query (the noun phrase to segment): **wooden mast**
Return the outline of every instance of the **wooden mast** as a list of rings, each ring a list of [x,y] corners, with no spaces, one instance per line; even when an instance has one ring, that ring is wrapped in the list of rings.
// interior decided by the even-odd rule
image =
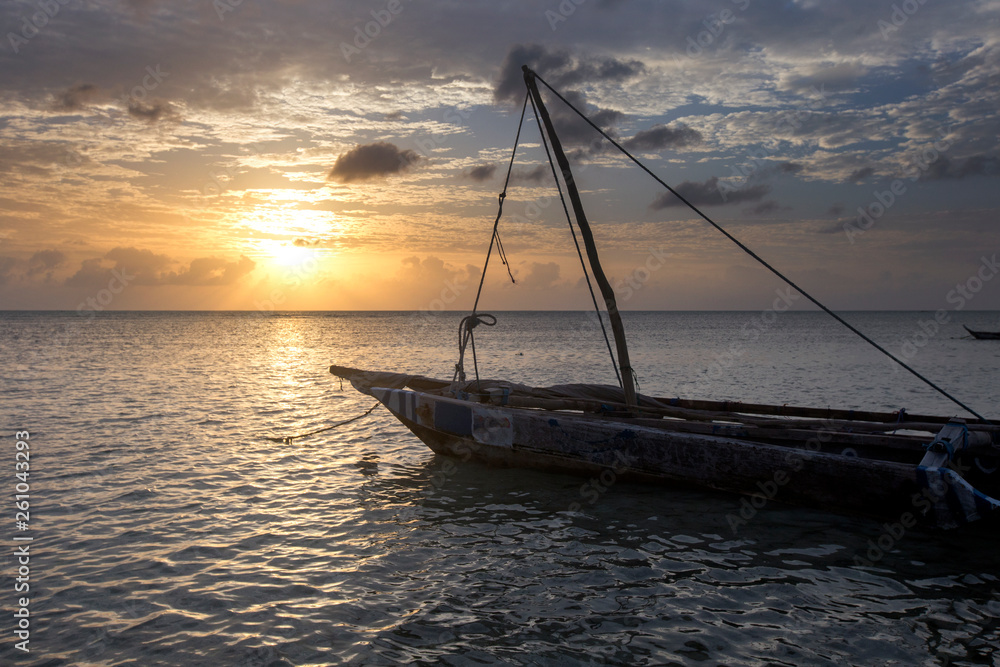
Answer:
[[[569,163],[556,134],[550,117],[539,92],[535,79],[535,73],[525,65],[522,68],[526,85],[540,115],[567,188],[568,193],[584,242],[589,262],[606,304],[616,345],[623,388],[627,407],[637,406],[636,392],[633,371],[630,363],[624,329],[612,287],[602,269],[595,243]]]

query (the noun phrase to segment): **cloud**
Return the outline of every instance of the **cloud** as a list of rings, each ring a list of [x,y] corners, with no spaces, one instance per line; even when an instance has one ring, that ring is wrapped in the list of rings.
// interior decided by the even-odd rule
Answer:
[[[4,285],[15,281],[17,277],[16,269],[18,262],[15,258],[6,256],[0,256],[0,285]]]
[[[699,143],[704,139],[698,131],[683,125],[673,128],[663,125],[655,125],[647,130],[640,131],[622,143],[626,149],[638,151],[655,151],[670,147],[680,148]]]
[[[970,176],[993,175],[1000,175],[1000,158],[993,156],[976,155],[960,160],[952,160],[942,155],[928,165],[926,171],[921,175],[920,180],[925,181],[956,179],[963,179]]]
[[[339,156],[327,176],[328,180],[334,180],[345,183],[357,181],[363,181],[402,172],[418,162],[421,158],[416,152],[408,149],[402,150],[390,142],[376,142],[370,144],[360,145]]]
[[[59,111],[73,111],[82,109],[88,101],[99,95],[100,91],[99,87],[93,84],[86,83],[75,85],[60,93],[56,94],[52,108]]]
[[[252,271],[257,265],[250,259],[242,255],[239,260],[233,261],[212,257],[193,259],[186,268],[179,271],[169,270],[176,263],[165,255],[155,253],[149,250],[130,247],[116,247],[102,257],[84,260],[79,270],[64,281],[67,286],[94,289],[106,288],[114,278],[128,285],[160,286],[171,285],[204,286],[231,285]]]
[[[554,262],[541,263],[537,262],[530,263],[527,275],[522,278],[519,277],[516,284],[523,288],[532,289],[542,289],[549,288],[559,280],[560,276],[560,268],[558,264]]]
[[[476,182],[483,182],[492,178],[497,170],[497,164],[486,164],[473,167],[463,174],[463,176]]]
[[[713,177],[702,183],[686,181],[675,188],[677,192],[695,206],[704,206],[730,204],[759,201],[770,192],[770,186],[762,184],[737,188],[729,188],[724,185],[720,185],[718,177]],[[685,205],[680,199],[669,192],[665,192],[648,206],[653,210],[661,210],[666,208]],[[724,200],[722,195],[723,191],[727,192]]]
[[[782,75],[779,79],[778,87],[782,90],[797,92],[816,90],[827,92],[840,92],[857,89],[859,80],[863,78],[869,71],[859,63],[841,63],[834,65],[818,65],[812,66],[800,73],[794,72]]]
[[[859,183],[875,173],[875,169],[869,165],[855,170],[850,173],[845,180],[851,183]]]
[[[509,51],[501,67],[500,74],[494,88],[494,98],[499,102],[518,102],[523,98],[525,89],[522,66],[527,65],[547,82],[557,89],[565,88],[584,83],[590,85],[607,80],[624,81],[647,71],[645,65],[639,60],[622,60],[612,57],[593,57],[576,59],[564,50],[551,50],[541,45],[515,45]]]
[[[511,176],[512,182],[529,183],[542,183],[551,173],[551,168],[546,164],[540,164],[530,169],[518,168],[514,169]]]
[[[146,103],[130,98],[127,109],[129,115],[137,119],[152,123],[167,120],[177,120],[179,116],[168,103],[161,101]]]
[[[28,277],[31,278],[44,274],[45,276],[45,282],[51,282],[54,270],[65,263],[67,258],[63,252],[53,249],[36,251],[28,261]]]
[[[802,164],[790,161],[786,162],[778,163],[775,168],[778,173],[785,174],[793,174],[801,172],[804,168]]]
[[[743,212],[748,215],[761,215],[778,211],[782,208],[776,200],[767,200],[756,206],[745,209]]]
[[[591,86],[603,83],[622,83],[645,72],[647,67],[640,61],[603,57],[578,58],[563,50],[551,50],[541,45],[516,45],[508,51],[494,88],[494,100],[499,103],[516,103],[523,99],[525,89],[521,67],[526,64],[557,90],[572,105],[612,136],[616,136],[613,128],[626,117],[622,111],[588,104],[587,95],[571,87],[580,84]],[[561,142],[567,146],[587,146],[585,153],[598,153],[608,147],[590,125],[559,100],[546,104]]]
[[[117,247],[105,254],[104,259],[114,262],[114,268],[119,271],[123,271],[134,276],[136,284],[156,285],[163,281],[162,276],[166,274],[168,268],[173,262],[167,255],[157,254],[147,249],[140,249],[132,247]]]
[[[171,274],[163,284],[201,286],[232,285],[255,268],[255,262],[242,254],[239,260],[230,262],[220,258],[199,258],[191,261],[188,269],[177,274]]]

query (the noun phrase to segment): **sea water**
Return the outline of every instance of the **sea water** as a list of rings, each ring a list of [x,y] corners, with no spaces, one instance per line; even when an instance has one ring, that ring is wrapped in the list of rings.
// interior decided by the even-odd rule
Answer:
[[[989,531],[942,532],[768,503],[749,511],[738,496],[509,469],[492,469],[437,457],[383,409],[341,427],[287,443],[269,440],[319,429],[364,413],[374,402],[328,373],[330,363],[451,378],[457,358],[459,313],[38,313],[0,313],[0,490],[5,499],[0,531],[0,663],[7,665],[277,665],[508,664],[569,665],[999,665],[1000,654],[1000,540]],[[640,390],[652,395],[967,415],[822,313],[626,313],[624,317]],[[1000,342],[970,340],[961,327],[1000,329],[998,313],[843,313],[851,323],[980,414],[1000,418]],[[616,381],[606,345],[592,316],[581,313],[499,313],[497,326],[476,328],[476,359],[466,358],[467,372],[532,384]],[[31,456],[18,458],[18,431]]]

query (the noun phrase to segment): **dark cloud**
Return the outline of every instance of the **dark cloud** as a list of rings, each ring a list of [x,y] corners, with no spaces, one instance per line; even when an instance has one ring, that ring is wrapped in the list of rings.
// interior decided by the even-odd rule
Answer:
[[[549,106],[550,115],[562,145],[570,147],[587,147],[582,151],[577,151],[578,154],[598,154],[611,146],[578,114],[558,100],[555,106]],[[613,109],[589,108],[584,94],[574,91],[564,91],[563,95],[575,108],[587,115],[590,120],[613,138],[618,138],[614,126],[626,117],[623,113]]]
[[[815,91],[815,90],[835,92],[856,89],[860,80],[868,73],[868,69],[858,63],[842,63],[831,66],[815,67],[805,72],[792,74],[782,77],[779,83],[779,89],[797,92]]]
[[[754,207],[744,209],[743,213],[747,215],[761,215],[778,211],[782,208],[775,200],[767,200]]]
[[[82,109],[86,103],[100,94],[100,88],[93,84],[86,83],[75,85],[60,93],[56,94],[52,107],[58,111],[72,111]]]
[[[702,183],[686,181],[675,188],[677,192],[695,206],[707,206],[759,201],[770,192],[770,186],[762,184],[737,188],[731,188],[721,185],[717,177],[713,177]],[[665,192],[650,204],[649,208],[656,210],[685,205],[680,199],[669,192]],[[725,191],[725,199],[722,198]]]
[[[477,182],[483,182],[492,178],[497,170],[496,164],[489,164],[485,165],[480,165],[472,168],[463,174],[463,176]]]
[[[874,174],[875,172],[874,168],[870,166],[866,166],[855,170],[850,173],[846,179],[846,182],[853,183],[859,183]]]
[[[833,204],[828,210],[828,214],[836,216],[841,216],[845,210],[845,206],[841,203]]]
[[[371,144],[359,145],[338,157],[333,167],[328,174],[327,179],[346,183],[367,180],[405,171],[421,159],[417,152],[407,149],[401,150],[390,142],[377,142]]]
[[[168,103],[161,101],[147,103],[130,98],[127,109],[129,115],[140,120],[152,123],[167,120],[173,120],[177,119],[177,115]]]
[[[795,162],[783,162],[777,164],[776,167],[777,172],[783,174],[793,174],[801,172],[803,169],[803,165]]]
[[[511,180],[515,182],[526,183],[540,183],[544,181],[547,176],[551,174],[551,168],[546,164],[541,164],[529,169],[514,169],[511,176]]]
[[[704,137],[697,131],[684,125],[673,128],[663,125],[655,125],[647,130],[639,131],[632,137],[621,143],[628,150],[643,151],[655,151],[670,147],[680,148],[700,143]]]
[[[972,176],[991,175],[1000,175],[1000,159],[994,156],[977,155],[959,160],[952,160],[942,155],[929,164],[920,177],[921,181],[960,179]]]
[[[577,59],[564,50],[550,50],[545,46],[534,44],[530,45],[516,45],[510,49],[501,67],[501,71],[494,89],[494,96],[497,102],[520,102],[525,93],[522,66],[527,65],[555,88],[560,89],[571,87],[583,83],[592,84],[608,80],[624,81],[646,71],[645,64],[636,60],[626,61],[611,57],[596,57]],[[565,96],[566,90],[560,90]]]
[[[516,103],[522,101],[525,91],[521,66],[526,64],[557,90],[567,101],[610,135],[617,138],[614,127],[626,116],[621,111],[589,105],[586,94],[572,87],[581,84],[593,84],[605,81],[622,82],[646,72],[645,65],[637,60],[624,61],[611,57],[576,58],[566,51],[549,49],[539,45],[516,45],[509,50],[494,88],[494,98],[499,103]],[[565,146],[579,149],[571,153],[578,157],[603,151],[608,147],[590,125],[575,112],[559,100],[548,101],[551,96],[542,92],[560,140]]]

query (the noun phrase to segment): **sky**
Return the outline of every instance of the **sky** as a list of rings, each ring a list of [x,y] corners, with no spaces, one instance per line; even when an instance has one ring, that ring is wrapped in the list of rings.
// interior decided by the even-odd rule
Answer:
[[[84,0],[10,0],[0,10],[0,309],[369,310],[469,310],[475,297],[526,96],[520,66],[526,64],[666,182],[808,292],[834,309],[1000,310],[1000,228],[1000,1],[884,0],[544,1]],[[571,157],[602,260],[623,309],[766,310],[782,292],[781,283],[600,138],[543,87],[557,130]],[[588,309],[591,301],[530,106],[519,141],[499,229],[508,265],[491,255],[479,309]]]

